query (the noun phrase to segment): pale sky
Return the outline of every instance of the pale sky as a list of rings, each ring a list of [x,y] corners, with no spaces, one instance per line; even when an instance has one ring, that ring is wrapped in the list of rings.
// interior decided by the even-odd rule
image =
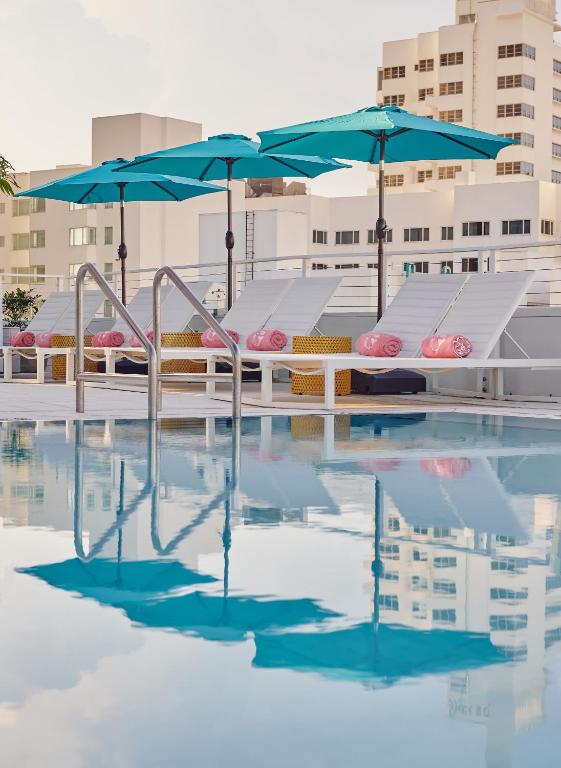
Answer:
[[[453,22],[455,0],[240,0],[2,0],[2,41],[0,150],[19,171],[90,160],[90,120],[94,116],[140,111],[201,122],[205,136],[223,132],[239,132],[254,137],[256,131],[342,113],[375,103],[376,67],[380,64],[382,41],[411,36]],[[333,195],[365,193],[367,182],[365,165],[328,175],[313,184],[316,192]]]

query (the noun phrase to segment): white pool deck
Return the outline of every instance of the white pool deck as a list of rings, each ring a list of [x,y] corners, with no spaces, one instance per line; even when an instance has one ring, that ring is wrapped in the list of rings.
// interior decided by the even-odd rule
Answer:
[[[75,414],[75,386],[55,383],[39,384],[29,381],[0,384],[0,421],[28,419],[39,421],[76,418],[91,419],[147,418],[147,397],[145,392],[119,390],[96,386],[86,386],[84,414]],[[432,395],[349,396],[338,400],[334,414],[437,412],[449,412],[561,419],[561,402],[532,402],[488,401],[482,399]],[[164,394],[161,418],[186,418],[230,415],[231,405],[225,400],[213,399],[206,395],[201,384],[187,386],[185,391],[171,391]],[[288,385],[277,384],[274,389],[282,391],[288,407],[276,408],[243,405],[242,412],[246,416],[322,414],[327,413],[313,401],[289,395]],[[259,384],[244,383],[243,394],[249,397],[257,395]]]

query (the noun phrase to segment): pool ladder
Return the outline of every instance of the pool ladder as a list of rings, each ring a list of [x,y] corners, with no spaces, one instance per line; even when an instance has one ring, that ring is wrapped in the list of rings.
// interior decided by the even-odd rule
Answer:
[[[85,383],[112,382],[119,384],[148,383],[148,420],[155,420],[162,405],[162,384],[172,382],[185,383],[227,380],[232,381],[232,419],[236,421],[241,418],[241,359],[238,346],[171,267],[157,269],[153,282],[153,327],[155,344],[152,343],[114,292],[105,278],[94,264],[87,262],[78,269],[76,279],[76,412],[85,413]],[[164,277],[169,280],[200,315],[208,327],[214,330],[231,354],[231,373],[161,373],[161,287]],[[84,284],[88,275],[96,282],[103,294],[139,341],[147,354],[148,375],[86,372],[85,367],[83,306],[84,300]]]

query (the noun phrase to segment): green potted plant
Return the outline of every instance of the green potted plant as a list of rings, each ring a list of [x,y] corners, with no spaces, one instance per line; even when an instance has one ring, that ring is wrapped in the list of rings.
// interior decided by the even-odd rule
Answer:
[[[2,311],[5,327],[8,329],[14,329],[23,330],[38,311],[42,298],[31,289],[16,288],[16,289],[5,292],[2,301]]]

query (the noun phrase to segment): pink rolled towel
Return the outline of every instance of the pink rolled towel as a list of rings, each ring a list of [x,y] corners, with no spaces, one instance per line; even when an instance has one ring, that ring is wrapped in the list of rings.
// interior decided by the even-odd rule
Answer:
[[[462,335],[456,334],[440,335],[428,337],[423,340],[421,347],[422,355],[427,358],[464,358],[470,355],[472,349],[472,345],[468,338]]]
[[[21,331],[16,333],[12,337],[11,342],[13,346],[20,347],[30,347],[34,346],[35,342],[35,337],[33,333],[28,331]]]
[[[465,457],[444,457],[440,458],[421,459],[420,463],[421,469],[424,473],[434,475],[446,479],[459,479],[465,476],[467,472],[471,469],[471,463],[469,459]]]
[[[251,333],[247,339],[247,349],[257,351],[280,351],[287,345],[287,337],[281,330],[259,330]]]
[[[118,347],[122,345],[124,341],[124,335],[118,331],[106,331],[94,335],[92,339],[92,347]]]
[[[372,332],[368,332],[361,335],[357,340],[355,348],[360,355],[378,357],[394,357],[398,355],[402,348],[402,341],[398,337],[388,334]]]
[[[35,346],[42,348],[50,348],[52,345],[52,340],[53,334],[49,333],[36,333],[35,336]]]
[[[208,328],[202,335],[201,340],[203,346],[209,348],[226,348],[226,345],[212,328]],[[239,341],[239,334],[231,329],[224,329],[230,338],[237,344]]]
[[[143,346],[135,334],[130,337],[130,346],[135,348]],[[149,330],[145,334],[149,341],[153,344],[154,338],[153,331]]]

